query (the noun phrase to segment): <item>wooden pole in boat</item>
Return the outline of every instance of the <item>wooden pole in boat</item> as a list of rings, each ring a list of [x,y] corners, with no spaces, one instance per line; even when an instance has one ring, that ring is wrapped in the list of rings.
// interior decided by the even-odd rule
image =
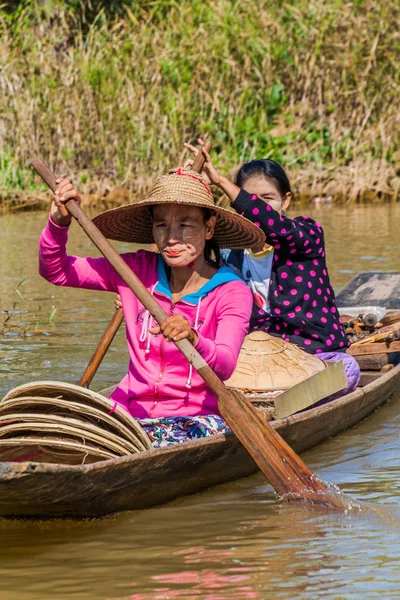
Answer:
[[[84,372],[77,384],[82,387],[88,388],[103,359],[109,348],[118,330],[124,319],[123,308],[118,308],[115,312],[102,337],[99,342],[97,347]]]
[[[88,388],[112,342],[116,334],[124,319],[123,308],[118,308],[115,312],[96,348],[83,374],[77,383],[78,386]],[[201,172],[205,162],[205,157],[200,149],[196,157],[191,168],[194,171]],[[211,151],[212,146],[211,142],[206,142],[205,147],[207,152]]]
[[[228,390],[188,340],[184,339],[174,343],[216,395],[220,413],[228,425],[247,450],[278,494],[286,501],[301,501],[336,509],[344,510],[348,505],[335,491],[329,489],[317,478],[283,439],[260,415],[250,402],[246,400],[242,394],[236,391]],[[162,323],[167,315],[158,303],[77,203],[73,200],[64,202],[68,210],[102,254],[110,263],[158,324]],[[45,183],[54,191],[56,184],[55,176],[41,159],[33,158],[32,165]]]

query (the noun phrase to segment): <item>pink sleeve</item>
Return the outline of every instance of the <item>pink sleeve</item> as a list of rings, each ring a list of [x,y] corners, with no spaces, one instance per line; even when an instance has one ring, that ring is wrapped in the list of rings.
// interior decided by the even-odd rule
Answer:
[[[117,292],[117,274],[105,258],[83,258],[75,256],[67,256],[66,245],[68,237],[68,227],[62,227],[56,224],[50,218],[40,237],[39,246],[39,274],[54,285]]]
[[[235,368],[242,343],[248,331],[253,302],[251,291],[243,281],[233,281],[222,286],[216,309],[217,313],[217,329],[215,339],[212,340],[198,333],[198,341],[195,347],[207,363],[223,381],[227,379],[232,375]]]

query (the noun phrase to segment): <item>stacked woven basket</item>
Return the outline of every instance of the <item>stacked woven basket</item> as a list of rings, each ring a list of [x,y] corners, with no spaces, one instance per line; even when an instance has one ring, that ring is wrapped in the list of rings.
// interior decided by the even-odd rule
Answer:
[[[0,404],[0,461],[27,461],[75,465],[84,464],[125,456],[152,448],[149,438],[135,419],[109,399],[99,394],[75,385],[50,381],[31,383],[17,387],[10,391]]]

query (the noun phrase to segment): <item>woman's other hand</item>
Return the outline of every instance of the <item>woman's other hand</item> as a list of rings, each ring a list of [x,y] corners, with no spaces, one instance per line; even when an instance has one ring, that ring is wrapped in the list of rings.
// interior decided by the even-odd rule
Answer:
[[[200,144],[202,153],[203,153],[205,160],[202,172],[205,174],[208,179],[210,184],[213,185],[219,186],[224,178],[217,170],[213,164],[209,152],[204,148],[205,144],[203,140],[199,138],[198,143]],[[185,143],[184,146],[189,150],[190,150],[196,157],[199,151],[196,147],[189,143]],[[184,163],[184,168],[192,167],[194,161],[190,159]]]
[[[57,224],[61,226],[66,226],[70,224],[71,221],[71,217],[64,203],[68,200],[73,199],[79,204],[82,202],[78,192],[72,185],[71,181],[65,178],[60,178],[56,180],[57,184],[54,194],[54,200],[52,204],[50,212],[52,220]]]
[[[120,295],[118,294],[117,294],[114,299],[114,306],[115,310],[122,308],[122,304]]]
[[[150,333],[157,334],[162,333],[167,341],[178,341],[186,338],[194,345],[196,344],[198,339],[196,334],[185,317],[181,315],[175,315],[166,318],[161,324],[162,325],[150,329]]]

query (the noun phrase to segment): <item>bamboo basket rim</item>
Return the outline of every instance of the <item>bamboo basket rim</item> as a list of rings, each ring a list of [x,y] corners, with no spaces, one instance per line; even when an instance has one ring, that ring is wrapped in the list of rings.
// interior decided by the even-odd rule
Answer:
[[[3,414],[8,416],[9,411],[20,409],[16,414],[21,415],[25,414],[25,408],[43,407],[54,408],[64,412],[69,411],[80,415],[83,422],[92,422],[89,417],[100,420],[119,434],[123,434],[124,438],[135,447],[134,452],[143,451],[148,449],[136,435],[127,427],[121,422],[113,418],[113,416],[88,404],[60,399],[57,399],[56,405],[53,398],[48,398],[40,396],[21,396],[23,397],[12,398],[0,403],[0,423],[3,418]],[[51,415],[55,413],[43,413]]]
[[[0,407],[9,400],[21,397],[26,397],[29,392],[36,392],[36,395],[43,398],[54,398],[54,400],[63,400],[67,402],[78,402],[83,404],[85,400],[97,409],[102,408],[107,415],[112,414],[115,418],[123,423],[127,427],[133,430],[144,447],[145,450],[151,450],[153,447],[147,435],[136,419],[135,419],[125,410],[121,406],[97,392],[74,384],[49,380],[42,380],[20,385],[9,391],[0,403]],[[69,394],[74,396],[74,400],[68,400],[68,398],[63,398],[61,394]],[[62,398],[51,395],[58,393]]]

